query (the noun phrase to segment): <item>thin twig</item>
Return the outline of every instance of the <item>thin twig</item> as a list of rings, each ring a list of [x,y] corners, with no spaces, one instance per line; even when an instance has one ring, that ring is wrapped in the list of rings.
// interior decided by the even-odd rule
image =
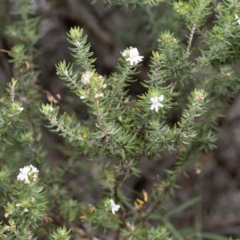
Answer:
[[[194,23],[192,28],[191,31],[189,38],[188,45],[186,52],[186,56],[185,54],[186,59],[189,57],[190,53],[190,48],[192,43],[194,32],[195,34],[196,27],[196,23]]]
[[[3,49],[0,49],[0,52],[11,53],[11,51]]]

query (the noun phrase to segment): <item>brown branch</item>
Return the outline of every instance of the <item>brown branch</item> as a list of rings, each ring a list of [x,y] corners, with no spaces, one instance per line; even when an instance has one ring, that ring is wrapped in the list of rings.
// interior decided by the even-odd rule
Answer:
[[[10,52],[11,54],[11,51],[3,49],[0,49],[0,52],[4,52],[9,54]]]

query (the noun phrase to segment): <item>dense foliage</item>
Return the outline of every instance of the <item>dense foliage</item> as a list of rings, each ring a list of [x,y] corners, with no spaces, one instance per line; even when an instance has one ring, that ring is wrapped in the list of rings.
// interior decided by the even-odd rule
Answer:
[[[20,0],[13,4],[15,18],[5,32],[13,46],[8,53],[13,71],[13,77],[2,94],[0,100],[0,190],[2,221],[0,228],[1,239],[29,239],[44,238],[65,240],[79,236],[86,239],[112,231],[126,239],[158,240],[183,239],[183,235],[174,228],[169,219],[173,212],[166,213],[162,206],[171,199],[177,184],[179,174],[186,173],[187,167],[193,165],[198,154],[214,149],[219,118],[222,117],[222,111],[234,98],[240,89],[240,78],[235,66],[239,62],[240,4],[237,0],[225,0],[213,5],[210,0],[188,1],[130,1],[106,0],[106,4],[120,4],[131,9],[135,5],[153,7],[159,4],[169,4],[183,22],[188,32],[188,40],[187,45],[182,44],[174,33],[168,31],[160,32],[157,49],[152,52],[147,79],[142,84],[146,92],[133,98],[128,92],[129,85],[136,81],[135,77],[144,58],[141,54],[142,50],[132,46],[122,51],[115,72],[108,76],[100,76],[95,67],[95,62],[87,36],[81,27],[72,27],[66,36],[71,47],[72,63],[68,63],[64,60],[56,64],[56,73],[63,82],[89,109],[89,119],[81,122],[76,116],[64,111],[53,96],[48,96],[49,104],[42,103],[36,82],[40,74],[34,60],[39,54],[35,46],[40,37],[37,33],[38,19],[32,10],[32,0]],[[128,197],[123,190],[128,178],[134,175],[138,177],[141,172],[139,165],[143,158],[151,160],[162,155],[165,151],[177,153],[177,160],[174,167],[165,171],[165,176],[149,189],[142,191],[134,201]],[[69,193],[65,183],[68,175],[88,174],[88,168],[96,167],[95,161],[98,169],[96,180],[102,187],[101,199],[97,199],[97,204],[93,205],[73,197]],[[67,140],[64,147],[65,161],[54,166],[45,160],[47,153],[42,146],[43,136],[43,117],[45,127]],[[169,115],[174,108],[180,104],[183,109],[178,121],[173,126],[168,122]],[[210,14],[216,16],[209,30],[205,25],[206,19]],[[201,48],[195,49],[191,46],[194,37],[201,39]],[[195,198],[181,208],[174,210],[177,212],[196,203],[200,198]],[[189,85],[193,91],[184,93],[180,90]],[[197,239],[199,232],[193,231],[190,239]],[[181,104],[180,98],[186,99],[186,105]],[[85,228],[84,222],[88,222],[91,227]],[[86,191],[95,191],[88,187]]]

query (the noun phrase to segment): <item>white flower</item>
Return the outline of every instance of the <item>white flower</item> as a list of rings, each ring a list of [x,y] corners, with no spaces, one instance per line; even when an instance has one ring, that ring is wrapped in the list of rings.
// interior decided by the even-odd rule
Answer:
[[[103,93],[99,93],[101,94],[96,94],[95,97],[96,99],[104,96]]]
[[[83,99],[81,100],[85,99],[85,96],[80,96],[80,99]]]
[[[162,95],[159,97],[154,97],[150,98],[150,100],[152,103],[150,110],[151,108],[151,110],[155,109],[156,112],[158,112],[158,108],[160,107],[164,107],[163,106],[160,102],[162,102],[164,100],[164,96]]]
[[[30,183],[28,178],[28,174],[30,170],[30,168],[28,165],[27,167],[21,168],[20,167],[20,172],[18,176],[17,175],[17,180],[18,180],[22,181],[26,183]]]
[[[83,74],[81,80],[85,86],[86,85],[89,84],[90,80],[92,76],[92,72],[88,71],[87,72]]]
[[[33,176],[32,177],[35,182],[38,177],[38,174],[39,170],[33,166],[31,165],[28,166],[24,167],[25,168],[20,168],[20,172],[18,176],[17,175],[17,180],[22,181],[27,184],[31,183],[30,182],[29,177]]]
[[[52,108],[54,107],[51,107],[49,109],[51,113],[54,109]]]
[[[39,170],[35,167],[31,165],[30,164],[31,172],[34,173],[38,174]]]
[[[238,24],[240,24],[240,20],[237,14],[235,14],[235,19],[237,20]]]
[[[141,60],[142,62],[143,56],[139,56],[139,53],[137,48],[134,48],[130,47],[130,49],[124,50],[123,55],[126,59],[126,61],[130,62],[130,65],[135,65],[139,63]]]
[[[111,210],[114,215],[116,211],[117,213],[118,209],[119,211],[120,205],[115,204],[115,203],[111,198],[110,202]]]
[[[21,113],[24,109],[23,107],[19,107],[18,109]]]

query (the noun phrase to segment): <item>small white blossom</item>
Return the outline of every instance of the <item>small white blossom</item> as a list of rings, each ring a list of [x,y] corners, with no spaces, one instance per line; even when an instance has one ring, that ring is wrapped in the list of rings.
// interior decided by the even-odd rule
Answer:
[[[103,93],[99,93],[101,94],[96,94],[95,97],[96,99],[104,96]]]
[[[51,107],[49,109],[51,113],[54,109],[52,108],[54,107]]]
[[[10,231],[11,229],[11,227],[9,226],[4,226],[4,231]],[[6,235],[5,234],[5,236],[6,236]]]
[[[114,215],[115,213],[116,212],[120,209],[120,205],[115,204],[115,203],[111,198],[110,202],[111,210]]]
[[[32,173],[34,173],[38,174],[39,170],[35,167],[31,165],[30,166]]]
[[[238,24],[240,24],[240,20],[238,15],[236,13],[235,15],[235,19],[237,20]]]
[[[88,85],[92,76],[92,72],[88,71],[82,75],[81,80],[82,81],[84,85]]]
[[[18,176],[17,177],[18,180],[23,181],[26,183],[30,183],[28,179],[28,174],[30,170],[30,168],[28,165],[27,167],[21,168],[20,167],[20,172]]]
[[[85,96],[80,96],[80,99],[85,99]]]
[[[154,108],[156,112],[158,112],[158,108],[160,107],[164,107],[163,106],[160,102],[162,102],[164,100],[164,96],[162,95],[159,97],[154,97],[150,98],[150,100],[152,103],[151,108],[149,109],[154,110]]]
[[[38,174],[34,174],[33,177],[33,181],[36,181],[38,177]]]
[[[141,60],[142,62],[143,56],[139,56],[139,53],[137,48],[134,48],[130,47],[130,49],[124,50],[123,55],[126,59],[126,61],[130,62],[130,65],[135,65],[139,63]]]
[[[28,212],[28,209],[26,208],[25,207],[24,212]]]
[[[23,107],[19,107],[18,109],[21,113],[24,109]]]
[[[23,168],[20,168],[20,172],[18,176],[17,175],[17,180],[22,181],[26,184],[29,184],[30,182],[29,177],[33,177],[32,178],[35,182],[38,177],[38,171],[39,173],[38,169],[31,165],[27,166]]]

